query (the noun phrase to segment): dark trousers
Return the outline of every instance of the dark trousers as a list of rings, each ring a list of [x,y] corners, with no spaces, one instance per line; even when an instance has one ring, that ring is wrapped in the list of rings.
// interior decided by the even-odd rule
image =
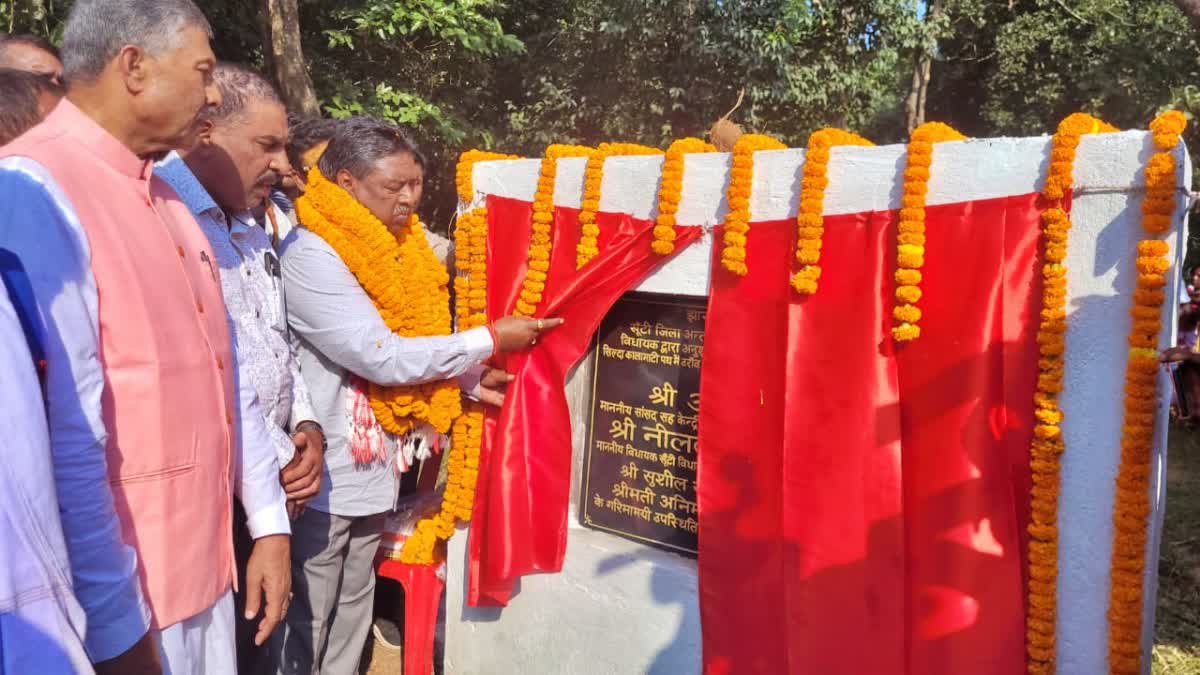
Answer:
[[[260,675],[267,672],[267,654],[264,647],[254,645],[254,639],[261,616],[248,621],[244,617],[246,594],[246,574],[247,566],[254,542],[247,527],[247,517],[239,499],[234,499],[233,528],[235,560],[237,568],[238,582],[234,598],[235,602],[236,639],[238,670],[239,675]]]

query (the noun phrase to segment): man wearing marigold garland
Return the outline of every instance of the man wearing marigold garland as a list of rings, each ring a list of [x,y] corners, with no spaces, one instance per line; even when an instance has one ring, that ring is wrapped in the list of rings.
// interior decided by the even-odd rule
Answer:
[[[294,525],[293,574],[296,595],[282,631],[271,642],[278,673],[355,674],[371,623],[374,582],[373,564],[386,513],[396,507],[400,474],[442,445],[453,421],[461,414],[462,391],[491,404],[501,404],[508,374],[479,365],[496,352],[524,349],[534,344],[540,331],[560,324],[560,320],[507,317],[487,326],[452,335],[447,272],[433,252],[415,212],[422,193],[425,161],[410,139],[392,124],[368,117],[343,121],[314,169],[296,206],[301,225],[285,244],[282,262],[290,325],[300,339],[300,366],[329,441],[321,490]]]

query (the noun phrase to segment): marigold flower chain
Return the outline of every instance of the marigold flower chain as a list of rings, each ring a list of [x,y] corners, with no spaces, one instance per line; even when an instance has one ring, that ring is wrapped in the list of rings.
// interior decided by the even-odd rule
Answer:
[[[528,258],[528,266],[514,313],[520,316],[533,316],[542,300],[548,272],[552,242],[552,227],[554,219],[554,190],[558,159],[570,157],[590,157],[595,151],[588,147],[556,144],[548,146],[543,157],[532,209],[532,232]]]
[[[384,224],[342,188],[324,178],[317,167],[309,172],[306,193],[296,202],[297,214],[305,227],[326,241],[338,254],[371,299],[388,327],[399,336],[410,337],[446,335],[451,332],[448,285],[449,275],[429,245],[422,226],[415,214],[399,234],[393,235]],[[446,433],[461,412],[460,392],[456,380],[446,380],[419,385],[387,387],[371,384],[368,395],[378,423],[389,432],[400,436],[419,422],[427,422],[440,433]]]
[[[850,132],[833,128],[823,128],[812,133],[809,138],[803,168],[800,189],[800,204],[797,219],[798,229],[796,259],[800,266],[791,279],[791,284],[798,294],[810,295],[816,292],[821,272],[819,264],[824,232],[824,204],[825,192],[828,186],[828,164],[831,148],[844,145],[867,146],[874,145],[870,141]]]
[[[475,149],[471,149],[462,153],[456,166],[456,186],[459,199],[463,204],[469,204],[474,201],[473,172],[475,162],[514,159],[518,159],[518,156]]]
[[[750,200],[753,183],[753,157],[755,152],[762,150],[786,149],[786,145],[775,139],[761,134],[745,134],[738,139],[732,151],[732,163],[727,198],[729,212],[725,219],[721,260],[724,268],[739,276],[745,276],[748,271],[746,264],[746,247],[750,218]]]
[[[921,295],[920,282],[925,253],[925,208],[932,163],[933,145],[940,142],[965,140],[965,136],[943,123],[929,122],[915,128],[909,143],[904,174],[902,207],[899,213],[897,265],[895,294],[897,302],[892,312],[896,323],[891,331],[896,341],[910,341],[919,337],[921,312],[917,305]]]
[[[1154,433],[1158,406],[1158,339],[1162,326],[1161,308],[1164,301],[1165,274],[1170,267],[1169,245],[1159,238],[1139,241],[1136,262],[1137,280],[1129,339],[1130,351],[1126,370],[1123,430],[1113,513],[1114,533],[1110,578],[1108,661],[1110,673],[1136,675],[1141,672],[1142,645],[1143,581],[1150,509],[1149,484]],[[1176,163],[1172,151],[1178,144],[1187,121],[1179,111],[1170,111],[1158,116],[1149,126],[1157,152],[1150,158],[1146,168],[1147,191],[1143,206],[1142,226],[1153,238],[1170,230],[1175,207]]]
[[[581,228],[581,239],[577,246],[577,269],[581,269],[599,253],[597,241],[600,233],[595,214],[599,211],[604,164],[608,157],[615,156],[654,155],[663,154],[660,149],[629,143],[601,143],[589,157],[585,171],[585,178],[581,209],[579,215],[579,221]]]
[[[481,404],[466,400],[463,413],[454,423],[451,432],[451,444],[447,459],[447,481],[439,511],[420,520],[400,551],[400,561],[411,564],[431,564],[436,562],[435,551],[437,542],[453,535],[455,522],[470,520],[478,474],[484,414]],[[459,330],[463,331],[486,325],[487,243],[488,225],[486,207],[481,206],[462,213],[459,218],[455,232],[456,266],[456,312]],[[463,166],[473,160],[465,153],[458,167],[459,175],[469,175],[470,169]]]
[[[680,203],[684,173],[685,158],[688,154],[697,153],[716,152],[715,146],[700,139],[691,137],[674,140],[667,150],[663,165],[661,182],[658,195],[656,224],[653,231],[652,251],[661,256],[669,255],[675,251],[676,229],[676,216]]]
[[[1066,269],[1063,265],[1071,222],[1063,206],[1063,196],[1071,188],[1075,153],[1081,134],[1116,130],[1088,115],[1076,113],[1061,121],[1051,143],[1051,161],[1042,195],[1048,206],[1040,213],[1043,287],[1040,321],[1037,337],[1039,348],[1039,372],[1034,400],[1035,428],[1030,450],[1031,484],[1031,511],[1029,555],[1029,594],[1027,620],[1027,664],[1030,675],[1051,675],[1055,672],[1058,556],[1057,512],[1059,499],[1060,459],[1064,446],[1061,429],[1064,416],[1059,406],[1058,397],[1063,388],[1067,297]]]

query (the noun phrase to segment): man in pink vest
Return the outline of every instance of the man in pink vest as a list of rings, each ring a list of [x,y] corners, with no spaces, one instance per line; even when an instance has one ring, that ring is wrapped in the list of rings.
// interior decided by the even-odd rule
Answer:
[[[0,151],[0,245],[23,259],[45,325],[46,399],[56,489],[74,591],[86,615],[85,646],[99,673],[167,673],[193,675],[236,672],[232,590],[235,580],[231,534],[232,496],[240,496],[255,545],[246,573],[247,614],[258,614],[266,597],[258,641],[264,641],[284,611],[290,588],[288,518],[274,448],[239,443],[239,419],[261,416],[250,382],[237,382],[220,282],[211,247],[186,206],[165,183],[153,177],[153,160],[190,139],[201,110],[220,101],[210,73],[215,66],[207,20],[190,0],[76,0],[66,25],[62,44],[68,96],[45,121]]]

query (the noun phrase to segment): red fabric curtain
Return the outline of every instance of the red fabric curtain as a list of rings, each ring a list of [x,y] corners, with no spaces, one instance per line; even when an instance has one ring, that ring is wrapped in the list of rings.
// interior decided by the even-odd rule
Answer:
[[[827,218],[820,287],[814,297],[800,298],[789,287],[795,220],[753,223],[747,247],[749,275],[738,279],[714,263],[701,383],[699,491],[700,527],[699,577],[706,674],[869,673],[876,675],[922,675],[938,673],[1020,673],[1024,671],[1024,558],[1029,476],[1028,459],[1037,357],[1036,330],[1040,300],[1037,269],[1038,215],[1036,194],[928,208],[920,340],[897,346],[890,339],[895,243],[895,213],[863,213]]]
[[[579,240],[578,210],[558,208],[553,226],[550,272],[538,316],[564,318],[565,324],[545,334],[533,349],[499,358],[496,364],[517,377],[508,387],[504,408],[487,412],[480,471],[470,534],[468,602],[472,605],[506,605],[519,577],[528,573],[560,571],[565,553],[567,511],[570,487],[572,444],[570,418],[564,390],[566,373],[585,353],[600,322],[616,300],[665,260],[651,251],[653,222],[610,213],[597,214],[600,253],[584,269],[576,271],[576,245]],[[491,320],[512,314],[527,267],[532,205],[528,202],[488,196],[488,305]],[[678,247],[685,247],[701,235],[699,227],[678,227]]]

